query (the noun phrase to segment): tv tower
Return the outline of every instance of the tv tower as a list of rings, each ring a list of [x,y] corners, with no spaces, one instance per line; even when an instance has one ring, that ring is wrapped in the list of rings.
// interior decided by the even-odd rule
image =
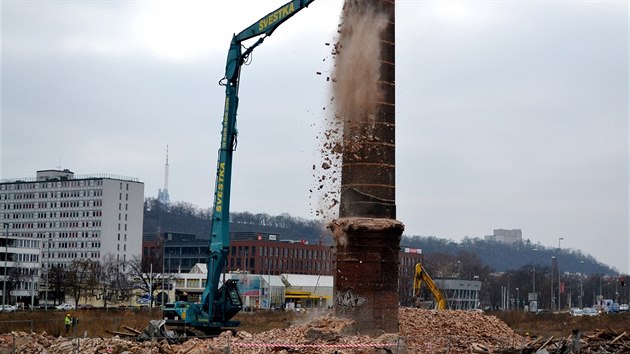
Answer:
[[[166,161],[165,166],[164,183],[164,187],[163,189],[159,189],[158,194],[158,201],[159,201],[163,204],[168,204],[170,201],[170,197],[168,191],[168,174],[169,170],[168,155],[168,144],[166,147]]]

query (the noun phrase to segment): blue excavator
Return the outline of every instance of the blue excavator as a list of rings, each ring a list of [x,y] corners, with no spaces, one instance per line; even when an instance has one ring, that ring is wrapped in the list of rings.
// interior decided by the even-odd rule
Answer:
[[[243,308],[236,280],[220,280],[226,265],[230,239],[229,222],[231,179],[233,154],[236,147],[237,137],[236,121],[238,104],[238,94],[241,68],[253,50],[275,31],[280,25],[315,0],[293,0],[271,12],[232,38],[227,58],[225,77],[219,83],[225,86],[226,96],[222,124],[220,147],[218,156],[213,208],[211,236],[207,264],[208,271],[206,285],[200,302],[177,301],[166,305],[163,312],[166,324],[177,332],[199,335],[199,331],[205,334],[216,334],[222,330],[237,327],[240,322],[231,319]],[[245,48],[242,42],[259,37],[251,46]]]

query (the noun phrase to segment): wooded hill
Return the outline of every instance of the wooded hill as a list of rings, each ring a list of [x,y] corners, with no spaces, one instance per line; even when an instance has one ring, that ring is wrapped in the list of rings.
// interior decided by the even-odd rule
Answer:
[[[503,272],[533,265],[551,268],[552,256],[558,257],[563,271],[574,273],[615,275],[619,272],[592,257],[579,251],[541,246],[528,240],[515,245],[508,245],[476,238],[465,237],[461,242],[457,242],[432,236],[404,235],[400,246],[422,249],[423,254],[442,254],[454,259],[473,256],[494,272]],[[322,221],[305,219],[285,214],[273,216],[264,213],[236,212],[230,215],[232,232],[259,232],[277,234],[280,240],[306,240],[310,243],[332,244],[332,237]],[[211,213],[209,209],[200,209],[189,203],[176,202],[166,205],[153,198],[149,198],[145,201],[144,222],[144,235],[155,235],[164,232],[175,232],[195,234],[203,238],[209,238],[211,227]]]

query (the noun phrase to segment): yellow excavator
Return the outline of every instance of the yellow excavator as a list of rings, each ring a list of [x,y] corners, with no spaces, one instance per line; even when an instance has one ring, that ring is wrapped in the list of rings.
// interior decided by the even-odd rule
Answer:
[[[441,310],[446,309],[446,301],[444,296],[440,290],[436,285],[433,280],[424,269],[421,263],[417,263],[416,265],[413,284],[413,292],[414,304],[418,305],[420,298],[420,293],[423,282],[427,285],[426,286],[435,298],[436,304],[436,309]]]

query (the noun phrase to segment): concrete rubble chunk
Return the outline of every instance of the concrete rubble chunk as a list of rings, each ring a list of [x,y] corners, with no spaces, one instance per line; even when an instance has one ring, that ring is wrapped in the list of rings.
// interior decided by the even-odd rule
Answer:
[[[165,325],[166,321],[164,320],[152,320],[149,324],[138,337],[137,340],[142,341],[151,340],[155,338],[164,338],[170,343],[175,343],[179,341],[178,335],[173,331],[167,330]]]

